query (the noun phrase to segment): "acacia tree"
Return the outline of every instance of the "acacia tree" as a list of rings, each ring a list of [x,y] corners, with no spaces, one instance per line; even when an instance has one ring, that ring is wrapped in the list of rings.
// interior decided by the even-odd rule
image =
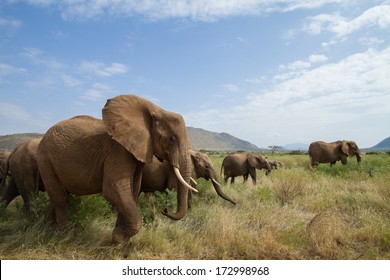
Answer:
[[[275,152],[275,151],[280,150],[284,149],[283,148],[282,146],[272,145],[267,147],[270,149],[271,149],[273,155]]]

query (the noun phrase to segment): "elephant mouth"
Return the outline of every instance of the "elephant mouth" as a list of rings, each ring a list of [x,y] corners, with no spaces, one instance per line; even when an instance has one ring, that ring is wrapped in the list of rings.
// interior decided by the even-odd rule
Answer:
[[[154,156],[161,162],[165,161],[164,160],[164,159],[158,156]]]

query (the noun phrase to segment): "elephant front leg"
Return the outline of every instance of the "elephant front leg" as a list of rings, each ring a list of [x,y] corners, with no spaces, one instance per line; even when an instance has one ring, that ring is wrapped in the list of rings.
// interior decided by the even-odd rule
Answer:
[[[252,168],[254,169],[250,169],[249,173],[252,179],[253,184],[256,185],[256,169]]]
[[[132,216],[133,221],[129,222],[129,217],[122,213],[118,211],[117,216],[116,224],[112,234],[112,243],[117,244],[123,244],[129,242],[130,238],[139,232],[140,229],[142,225],[142,220],[138,213],[134,213],[133,218]]]
[[[116,208],[117,212],[117,218],[116,222],[115,227],[112,234],[112,242],[116,244],[125,243],[129,241],[131,237],[138,233],[142,225],[142,219],[138,211],[132,190],[131,186],[133,185],[130,178],[124,178],[113,183],[103,188],[103,194],[107,200],[111,202]]]

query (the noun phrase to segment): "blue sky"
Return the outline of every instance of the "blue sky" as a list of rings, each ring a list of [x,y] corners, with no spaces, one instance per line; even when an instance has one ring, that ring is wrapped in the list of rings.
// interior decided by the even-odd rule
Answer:
[[[101,110],[107,99],[120,94],[132,93],[145,97],[165,109],[183,114],[187,125],[217,132],[226,132],[261,147],[294,143],[309,143],[316,140],[332,141],[342,139],[353,139],[361,147],[371,147],[390,135],[390,1],[328,0],[241,0],[157,1],[93,0],[89,1],[69,0],[4,0],[0,5],[0,135],[24,132],[44,132],[56,122],[81,114],[86,114],[101,118]]]

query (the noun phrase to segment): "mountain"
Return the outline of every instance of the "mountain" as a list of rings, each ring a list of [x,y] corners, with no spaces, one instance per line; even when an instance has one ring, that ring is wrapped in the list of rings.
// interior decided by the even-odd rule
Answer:
[[[10,135],[0,136],[0,149],[11,151],[19,144],[26,141],[31,139],[34,138],[43,136],[42,134],[34,133],[21,133],[19,134],[14,134]]]
[[[197,150],[208,150],[229,151],[242,150],[249,151],[260,150],[260,148],[250,142],[239,139],[227,133],[218,133],[209,131],[199,128],[188,127],[187,129],[192,147],[192,149]]]
[[[390,137],[389,137],[385,139],[380,142],[374,146],[370,148],[366,149],[367,150],[390,150]]]
[[[283,147],[284,150],[290,150],[290,151],[292,150],[307,151],[309,146],[309,144],[301,143],[290,143],[292,144],[288,144],[284,146]]]
[[[237,138],[227,133],[217,133],[198,128],[188,127],[187,129],[192,147],[195,150],[200,150],[231,151],[242,150],[249,151],[260,150],[257,146],[248,142]],[[25,133],[23,134],[17,134],[2,136],[0,136],[0,149],[11,151],[19,144],[32,138],[42,136],[42,134],[32,133]]]

